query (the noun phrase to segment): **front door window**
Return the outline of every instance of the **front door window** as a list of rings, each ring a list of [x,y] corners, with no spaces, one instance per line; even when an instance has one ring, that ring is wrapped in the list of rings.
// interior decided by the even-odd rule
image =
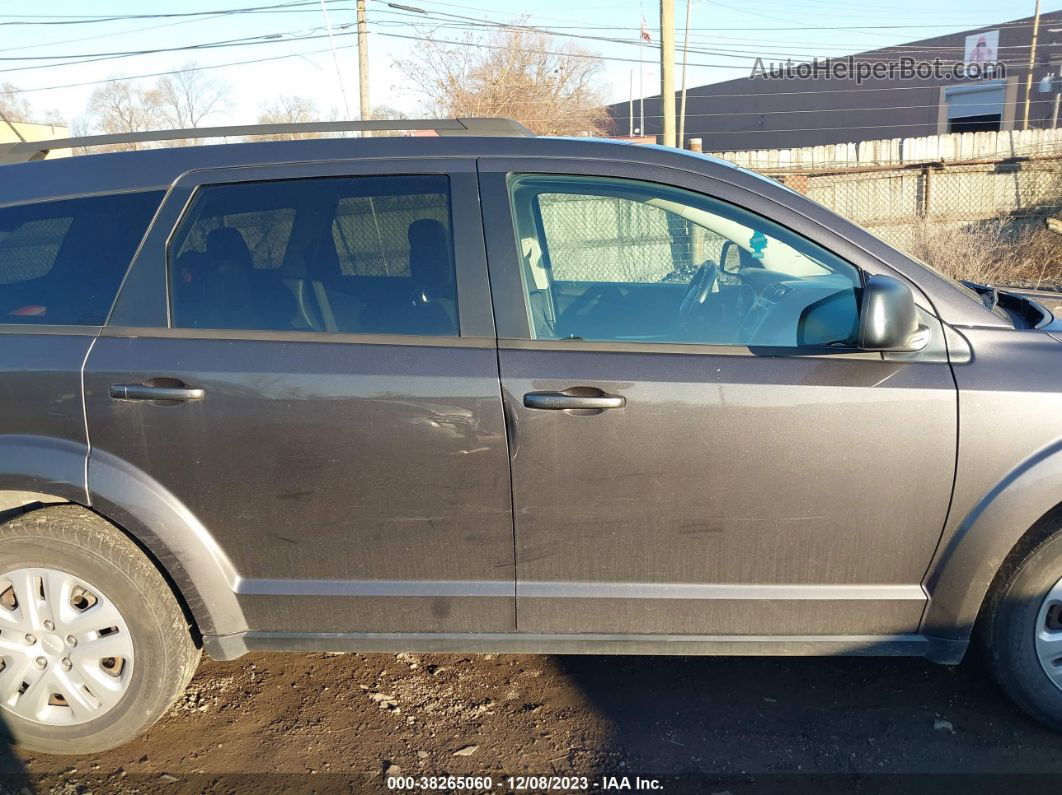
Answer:
[[[780,347],[853,348],[858,326],[858,294],[862,283],[858,269],[818,246],[767,219],[725,203],[676,188],[630,180],[591,177],[523,175],[509,180],[522,264],[522,278],[534,338]]]

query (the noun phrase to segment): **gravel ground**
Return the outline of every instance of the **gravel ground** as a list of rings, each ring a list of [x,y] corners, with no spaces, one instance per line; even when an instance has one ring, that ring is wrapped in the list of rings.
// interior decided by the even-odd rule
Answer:
[[[57,757],[7,752],[5,772],[27,774],[27,791],[48,793],[137,792],[386,791],[384,775],[494,775],[496,792],[509,792],[503,777],[512,773],[587,776],[590,791],[603,789],[604,776],[657,777],[665,791],[743,792],[854,791],[914,792],[922,782],[938,793],[961,781],[968,791],[1058,791],[1062,773],[1062,737],[1025,718],[973,662],[951,669],[915,659],[797,658],[542,657],[498,655],[298,655],[251,655],[229,663],[205,661],[186,694],[149,734],[117,750],[85,757]],[[949,774],[947,779],[927,779],[925,774]],[[17,793],[23,782],[7,778]],[[899,779],[881,774],[919,774]]]

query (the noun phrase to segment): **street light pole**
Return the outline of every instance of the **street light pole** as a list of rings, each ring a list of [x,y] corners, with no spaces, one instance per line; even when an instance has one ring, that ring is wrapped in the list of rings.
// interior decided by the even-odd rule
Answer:
[[[1028,72],[1025,89],[1025,101],[1023,119],[1023,129],[1029,129],[1029,122],[1033,73],[1035,68],[1039,26],[1040,22],[1040,0],[1036,0],[1034,21],[1033,26],[1029,57]]]
[[[629,137],[633,138],[634,132],[634,103],[633,99],[634,81],[633,70],[630,70],[629,79],[629,129],[628,133]]]
[[[681,83],[681,98],[679,116],[678,138],[677,143],[680,148],[685,148],[685,130],[687,95],[688,46],[690,26],[691,0],[687,0],[686,6],[685,29],[683,48],[683,57]]]
[[[661,96],[663,123],[663,145],[674,147],[676,130],[674,77],[673,72],[675,58],[674,23],[674,0],[661,0],[660,9],[661,64]]]

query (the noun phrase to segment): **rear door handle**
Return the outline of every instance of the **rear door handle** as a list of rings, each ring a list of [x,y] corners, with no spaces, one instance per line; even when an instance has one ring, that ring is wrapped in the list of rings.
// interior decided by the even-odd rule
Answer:
[[[190,401],[203,399],[205,395],[205,389],[182,386],[156,386],[141,384],[116,384],[110,386],[110,396],[115,399],[126,400],[149,400]]]
[[[584,394],[570,394],[573,390],[559,392],[532,392],[524,395],[524,407],[543,410],[557,410],[580,409],[600,410],[621,408],[625,406],[625,397],[621,396],[602,393],[594,395]]]

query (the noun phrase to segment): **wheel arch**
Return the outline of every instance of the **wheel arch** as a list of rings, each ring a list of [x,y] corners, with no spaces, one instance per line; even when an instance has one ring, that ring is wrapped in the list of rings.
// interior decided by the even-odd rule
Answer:
[[[74,441],[47,437],[0,435],[0,518],[56,504],[71,503],[90,509],[105,519],[137,544],[164,576],[201,636],[222,636],[248,630],[235,593],[239,578],[232,564],[203,525],[174,495],[145,473],[110,454]]]
[[[248,628],[236,596],[239,575],[214,538],[193,513],[175,496],[150,476],[121,459],[94,448],[88,460],[87,473],[89,507],[120,528],[146,550],[176,587],[203,637],[245,632]]]
[[[1030,457],[997,483],[963,518],[954,532],[941,545],[924,582],[929,598],[921,629],[923,633],[931,637],[967,641],[972,634],[983,606],[1008,566],[1013,565],[1041,540],[1062,527],[1062,440]]]

